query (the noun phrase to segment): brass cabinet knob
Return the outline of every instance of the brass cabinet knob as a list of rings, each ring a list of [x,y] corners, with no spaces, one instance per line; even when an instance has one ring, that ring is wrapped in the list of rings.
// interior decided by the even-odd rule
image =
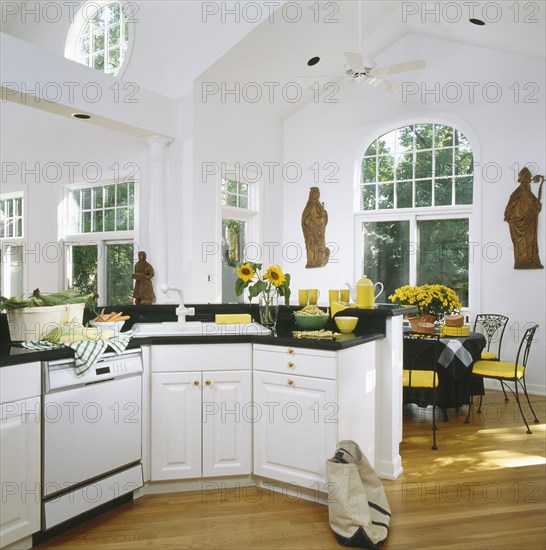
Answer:
[[[211,385],[211,380],[206,380],[205,384],[207,385]]]
[[[290,379],[288,381],[288,385],[294,385],[294,380]]]
[[[294,354],[295,352],[293,348],[288,348],[288,353],[290,354]]]
[[[196,380],[193,382],[195,386],[198,386],[200,383],[200,381],[198,380]]]
[[[290,361],[288,363],[288,367],[293,368],[295,364],[294,362]]]

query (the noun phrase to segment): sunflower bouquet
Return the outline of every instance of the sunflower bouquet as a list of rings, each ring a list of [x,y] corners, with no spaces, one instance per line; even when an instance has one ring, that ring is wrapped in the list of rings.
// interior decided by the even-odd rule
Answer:
[[[389,296],[389,300],[401,305],[414,305],[418,307],[421,315],[427,313],[441,319],[445,316],[457,311],[460,311],[462,306],[457,295],[454,290],[446,286],[437,284],[432,285],[428,285],[415,286],[407,285],[396,289],[393,295]]]
[[[290,295],[290,274],[283,272],[279,266],[271,265],[262,276],[260,272],[262,268],[262,264],[249,262],[238,264],[236,271],[238,277],[235,283],[235,290],[237,297],[243,293],[245,288],[248,288],[250,302],[262,293],[268,303],[273,293],[284,297],[285,302],[288,306]]]

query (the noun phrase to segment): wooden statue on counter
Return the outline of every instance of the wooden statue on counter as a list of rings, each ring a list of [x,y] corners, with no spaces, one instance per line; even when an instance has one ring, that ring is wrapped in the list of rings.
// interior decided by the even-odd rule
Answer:
[[[543,269],[539,256],[537,237],[538,227],[538,217],[542,207],[541,203],[542,187],[544,180],[544,176],[535,176],[534,182],[542,181],[540,185],[537,198],[531,190],[531,174],[528,168],[524,167],[519,173],[518,178],[520,185],[511,195],[504,214],[504,220],[509,223],[511,237],[514,249],[514,269]]]
[[[138,261],[135,265],[132,277],[135,281],[133,292],[133,297],[136,304],[151,304],[155,298],[153,287],[151,280],[154,276],[154,270],[151,264],[146,261],[146,252],[142,251],[138,251]]]
[[[323,203],[319,201],[320,195],[320,191],[318,187],[311,187],[308,201],[303,211],[301,223],[304,236],[307,255],[307,261],[306,268],[316,268],[325,266],[328,262],[330,251],[326,245],[325,236],[325,230],[328,220],[328,215]]]

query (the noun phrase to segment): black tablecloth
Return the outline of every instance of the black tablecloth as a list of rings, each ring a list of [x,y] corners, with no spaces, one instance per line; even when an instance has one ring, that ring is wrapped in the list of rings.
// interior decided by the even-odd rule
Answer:
[[[472,365],[474,361],[480,358],[482,351],[486,344],[486,338],[480,333],[470,333],[469,337],[449,337],[441,338],[439,354],[441,360],[438,366],[439,386],[437,390],[437,403],[442,409],[455,408],[468,404],[470,395],[484,395],[483,378],[472,377]],[[419,406],[424,407],[431,404],[430,392],[418,389],[404,388],[404,403],[415,403]],[[419,339],[404,338],[404,358],[415,356],[428,344]],[[461,347],[462,351],[452,353],[445,349],[452,346],[456,348]]]

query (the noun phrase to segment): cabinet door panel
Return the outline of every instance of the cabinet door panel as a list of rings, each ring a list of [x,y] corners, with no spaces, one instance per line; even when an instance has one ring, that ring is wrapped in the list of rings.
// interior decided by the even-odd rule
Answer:
[[[0,546],[6,545],[37,532],[40,528],[40,397],[3,404],[0,409],[0,485],[2,489],[2,500],[0,504]]]
[[[152,409],[151,436],[151,480],[168,480],[201,477],[201,372],[188,372],[186,373],[172,373],[152,374],[152,386],[151,405]]]
[[[274,479],[317,489],[318,485],[326,482],[325,461],[332,456],[336,448],[337,426],[336,381],[263,372],[254,372],[254,399],[256,403],[256,412],[254,438],[254,473]]]
[[[215,371],[203,373],[203,477],[213,476],[251,474],[252,409],[251,402],[251,371]]]

